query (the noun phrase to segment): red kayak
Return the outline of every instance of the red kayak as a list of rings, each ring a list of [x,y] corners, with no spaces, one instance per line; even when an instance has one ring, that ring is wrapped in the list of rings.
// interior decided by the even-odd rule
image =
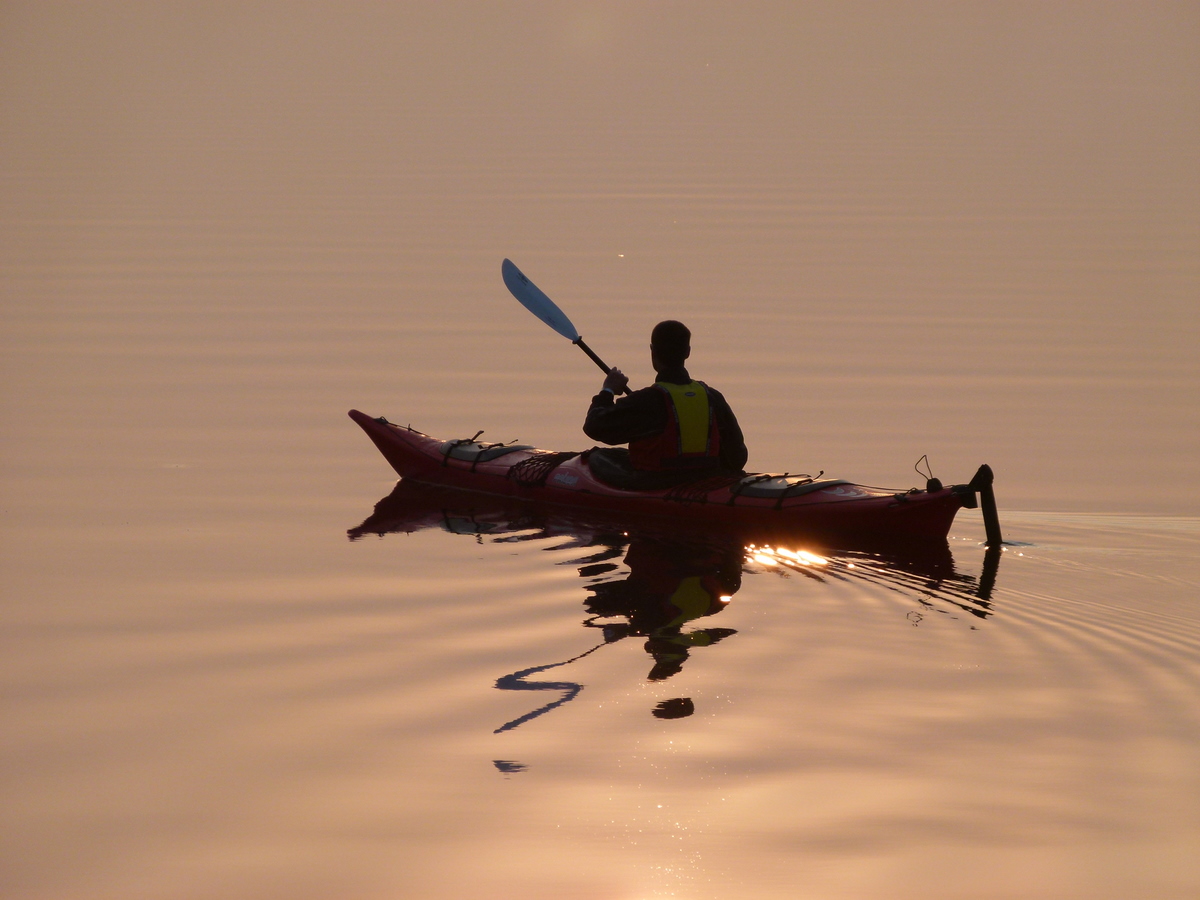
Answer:
[[[353,409],[348,415],[362,427],[397,473],[405,480],[545,504],[672,519],[761,533],[800,534],[856,540],[919,541],[944,540],[959,508],[976,508],[976,493],[984,493],[985,514],[995,510],[991,495],[992,471],[982,465],[971,483],[946,487],[931,478],[926,490],[899,491],[853,484],[847,481],[786,474],[714,475],[667,487],[640,488],[618,487],[623,473],[614,470],[612,451],[550,452],[519,444],[491,444],[473,439],[441,440]],[[994,543],[999,544],[999,523],[994,524]],[[993,542],[993,529],[989,523],[989,543]]]

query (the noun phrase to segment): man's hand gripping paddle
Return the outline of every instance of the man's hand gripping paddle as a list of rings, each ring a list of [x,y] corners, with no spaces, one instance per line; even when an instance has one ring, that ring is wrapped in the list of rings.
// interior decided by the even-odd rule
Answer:
[[[514,297],[528,310],[555,331],[577,345],[607,376],[612,370],[585,343],[570,320],[554,302],[525,276],[508,258],[502,262],[502,276],[505,284]],[[628,388],[624,388],[622,393],[629,393]]]

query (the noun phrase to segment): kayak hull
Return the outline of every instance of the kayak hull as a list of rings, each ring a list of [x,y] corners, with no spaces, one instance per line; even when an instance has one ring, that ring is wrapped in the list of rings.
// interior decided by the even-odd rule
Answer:
[[[685,520],[692,526],[721,528],[762,535],[800,534],[860,542],[944,541],[959,508],[976,506],[971,485],[956,485],[932,491],[896,491],[836,481],[810,483],[792,480],[788,489],[769,496],[755,485],[786,481],[783,476],[719,476],[683,486],[647,491],[622,490],[596,478],[584,454],[552,453],[531,448],[508,448],[465,441],[443,441],[352,409],[349,415],[367,434],[391,466],[405,480],[531,502],[661,519]]]

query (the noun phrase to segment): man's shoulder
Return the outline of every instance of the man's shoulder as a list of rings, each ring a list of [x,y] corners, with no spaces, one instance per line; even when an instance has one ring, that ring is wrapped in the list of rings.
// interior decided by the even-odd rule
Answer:
[[[734,415],[732,408],[727,400],[721,392],[707,383],[701,382],[704,386],[709,398],[709,402],[717,409],[719,415]]]
[[[648,386],[635,390],[622,397],[617,397],[617,404],[625,406],[643,406],[662,403],[661,399],[664,395],[663,391],[655,385]]]
[[[699,384],[704,388],[706,393],[710,398],[715,399],[721,402],[726,402],[722,393],[710,384],[699,379],[693,379],[689,377],[686,381],[670,381],[669,383],[677,387],[685,387],[692,384]],[[657,384],[638,392],[653,390],[663,396],[668,393],[667,389],[663,388]]]
[[[626,398],[641,397],[648,397],[652,396],[656,397],[663,396],[666,392],[657,384],[652,384],[645,387],[632,391]]]

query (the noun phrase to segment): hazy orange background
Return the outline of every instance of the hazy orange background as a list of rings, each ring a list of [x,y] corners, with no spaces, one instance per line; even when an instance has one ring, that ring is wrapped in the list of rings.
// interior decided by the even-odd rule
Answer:
[[[601,356],[646,379],[646,331],[661,316],[685,318],[697,331],[695,369],[736,401],[756,469],[822,469],[867,482],[907,485],[914,460],[927,451],[943,480],[965,479],[982,460],[997,468],[1001,502],[1018,507],[1194,512],[1200,492],[1196,353],[1200,234],[1198,17],[1195,4],[536,4],[37,4],[6,4],[1,35],[6,458],[14,462],[59,451],[65,415],[91,429],[94,455],[143,449],[166,450],[182,428],[196,449],[237,439],[221,431],[283,415],[307,429],[308,455],[342,451],[345,407],[358,406],[438,432],[518,436],[545,446],[578,446],[582,404],[597,382],[591,364],[511,302],[498,279],[499,260],[510,255],[564,307]]]
[[[1200,508],[1200,7],[1195,3],[889,3],[477,2],[452,3],[3,3],[0,7],[0,549],[5,714],[0,894],[12,898],[389,897],[897,897],[1194,898],[1197,886],[1197,515]],[[446,437],[516,438],[555,450],[587,446],[579,425],[601,377],[584,356],[516,305],[499,280],[508,256],[564,307],[594,349],[644,383],[649,327],[672,316],[694,330],[694,374],[721,389],[739,414],[755,470],[811,471],[904,489],[922,453],[946,483],[992,464],[1007,537],[1036,545],[1005,555],[992,617],[975,628],[921,592],[752,574],[720,623],[740,630],[663,687],[645,683],[645,653],[629,640],[568,670],[588,691],[532,728],[490,733],[530,707],[493,689],[498,676],[585,650],[577,553],[550,540],[513,546],[430,532],[349,544],[344,536],[391,487],[392,472],[344,413],[351,406]],[[962,513],[953,533],[959,572],[978,573],[979,513]],[[697,716],[666,724],[648,715],[659,689],[697,697]],[[494,758],[528,762],[528,772],[502,779]]]

